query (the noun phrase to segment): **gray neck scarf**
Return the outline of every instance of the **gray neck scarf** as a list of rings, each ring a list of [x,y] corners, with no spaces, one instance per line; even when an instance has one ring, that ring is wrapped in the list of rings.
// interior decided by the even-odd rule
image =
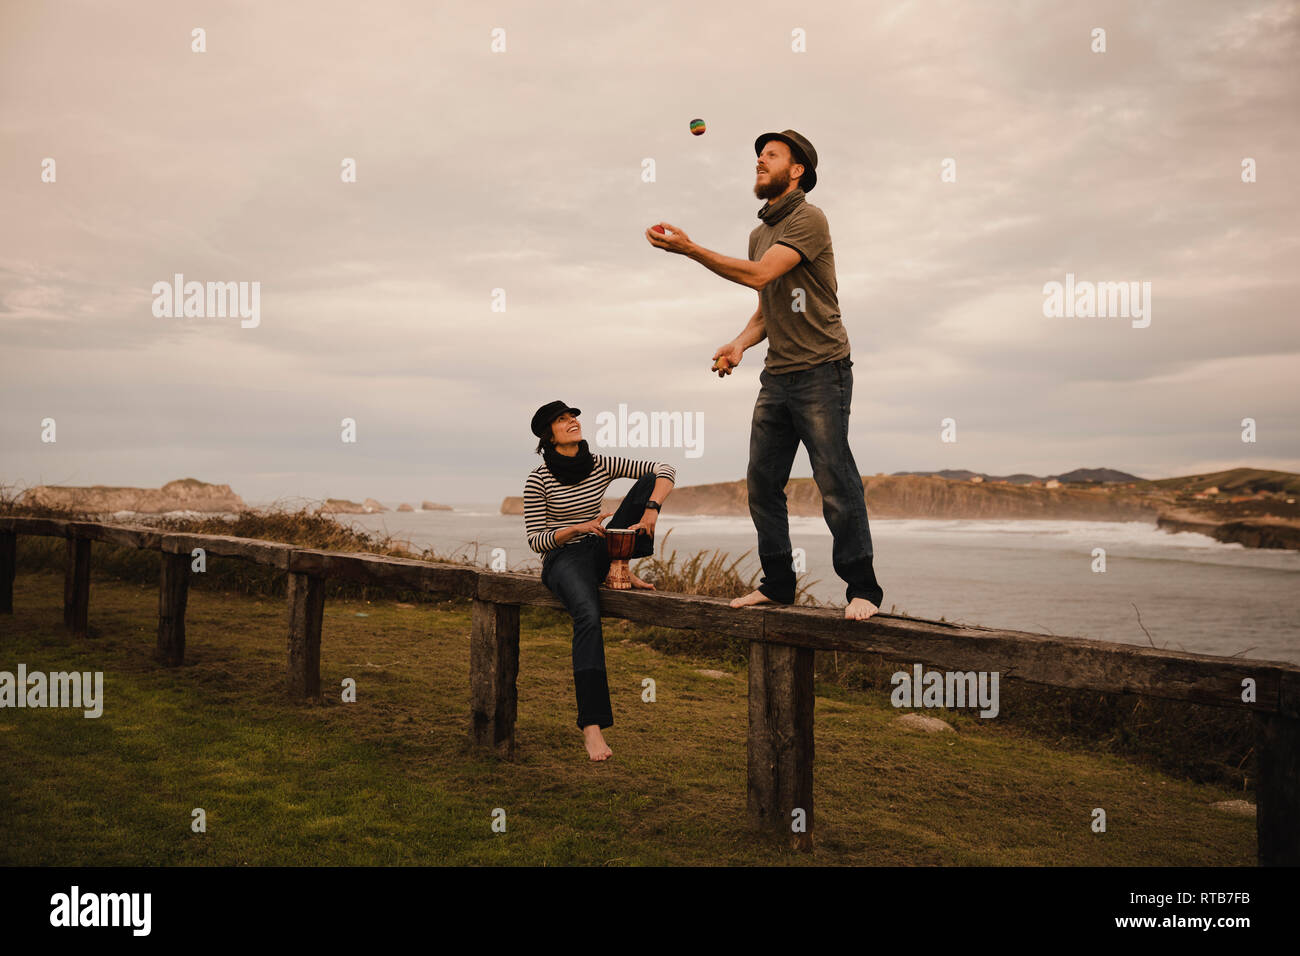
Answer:
[[[797,188],[777,199],[774,204],[770,199],[756,214],[769,226],[774,224],[784,218],[806,199],[803,189]]]

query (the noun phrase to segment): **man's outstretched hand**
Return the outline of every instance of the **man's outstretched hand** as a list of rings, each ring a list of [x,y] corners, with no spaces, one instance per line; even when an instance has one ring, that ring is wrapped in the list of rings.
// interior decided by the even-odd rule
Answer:
[[[735,367],[739,365],[743,357],[743,350],[737,343],[732,342],[719,347],[713,358],[713,365],[711,370],[717,373],[720,379],[730,374]]]
[[[651,227],[646,230],[646,237],[652,245],[672,253],[685,254],[691,249],[692,243],[688,235],[678,227],[662,222]],[[656,228],[666,230],[666,232],[655,231]]]

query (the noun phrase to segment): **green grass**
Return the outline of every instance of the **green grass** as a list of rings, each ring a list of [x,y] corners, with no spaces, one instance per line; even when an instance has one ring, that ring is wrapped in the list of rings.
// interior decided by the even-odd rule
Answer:
[[[169,671],[151,661],[156,631],[157,588],[92,573],[90,638],[74,639],[61,626],[62,577],[49,571],[18,574],[14,616],[0,615],[0,670],[103,670],[105,711],[97,721],[70,710],[0,709],[0,863],[7,865],[538,864],[561,865],[753,864],[1254,865],[1254,820],[1224,815],[1209,805],[1240,794],[1169,777],[1116,756],[1057,750],[1031,736],[958,714],[956,734],[922,735],[899,728],[885,694],[819,683],[816,705],[815,851],[800,855],[745,830],[746,686],[743,666],[732,665],[722,680],[697,673],[715,661],[658,653],[624,622],[606,620],[605,637],[616,724],[607,734],[615,756],[605,765],[587,761],[575,722],[568,620],[552,610],[523,610],[517,760],[510,762],[467,749],[469,608],[464,601],[401,607],[393,600],[331,600],[326,603],[322,647],[323,703],[293,702],[284,696],[285,610],[282,599],[191,589],[186,665]],[[1095,835],[1089,827],[1093,807],[1106,809],[1109,832]],[[339,702],[344,677],[357,679],[358,703]],[[194,807],[207,810],[207,833],[189,829]],[[640,701],[645,676],[657,681],[657,702]],[[491,831],[493,809],[505,809],[507,832]]]
[[[1111,753],[1187,780],[1227,786],[1242,795],[1251,793],[1256,774],[1253,725],[1249,711],[1132,695],[1024,684],[1004,676],[1000,691],[1003,708],[996,723],[983,722],[984,729],[1024,734],[1083,753]],[[167,531],[238,536],[279,541],[307,548],[363,552],[479,566],[476,541],[456,555],[417,550],[388,534],[366,532],[339,521],[337,516],[275,506],[231,515],[136,516],[131,520]],[[656,554],[633,563],[633,570],[663,590],[728,598],[756,587],[757,571],[747,578],[736,570],[743,560],[718,551],[683,555],[670,551],[671,529],[658,541]],[[892,673],[911,668],[913,661],[885,661],[880,655],[817,652],[816,674],[828,694],[832,684],[869,694],[890,693]],[[724,667],[744,669],[749,644],[723,634],[649,627],[637,631],[638,640],[664,653],[708,660]],[[287,575],[273,568],[239,560],[214,561],[190,588],[270,599],[284,598]],[[158,580],[158,556],[154,552],[97,544],[92,551],[95,571],[152,589]],[[50,537],[19,535],[18,566],[29,571],[43,569],[61,573],[65,564],[65,541]],[[375,588],[341,579],[325,580],[326,600],[367,599],[373,594],[422,606],[429,601],[425,592]],[[0,484],[0,514],[47,516],[75,520],[97,520],[103,517],[71,509],[28,508],[18,501],[14,490]],[[812,603],[807,590],[814,582],[804,581],[797,595],[800,603]],[[890,605],[889,614],[907,618],[906,610]]]

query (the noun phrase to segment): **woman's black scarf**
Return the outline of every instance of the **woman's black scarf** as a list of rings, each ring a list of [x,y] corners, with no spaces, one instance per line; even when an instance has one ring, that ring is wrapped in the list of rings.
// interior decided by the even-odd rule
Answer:
[[[559,453],[553,444],[548,444],[543,453],[544,460],[551,473],[560,484],[567,485],[577,484],[589,476],[594,469],[594,458],[589,449],[586,439],[580,441],[577,454],[571,457]]]

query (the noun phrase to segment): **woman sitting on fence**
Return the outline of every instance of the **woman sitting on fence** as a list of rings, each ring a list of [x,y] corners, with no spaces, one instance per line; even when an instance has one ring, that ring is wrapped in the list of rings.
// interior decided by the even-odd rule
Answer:
[[[653,537],[659,509],[674,486],[675,470],[670,464],[593,454],[582,436],[578,410],[556,400],[538,409],[531,421],[532,432],[540,439],[536,450],[545,460],[527,475],[524,493],[525,526],[529,547],[543,555],[542,583],[560,599],[574,619],[572,655],[578,722],[591,760],[606,760],[613,754],[600,732],[613,723],[605,666],[598,586],[606,579],[610,566],[602,520],[614,515],[607,528],[638,529],[633,558],[653,554]],[[637,479],[615,513],[599,513],[606,490],[614,478]],[[654,588],[632,574],[633,588]]]

